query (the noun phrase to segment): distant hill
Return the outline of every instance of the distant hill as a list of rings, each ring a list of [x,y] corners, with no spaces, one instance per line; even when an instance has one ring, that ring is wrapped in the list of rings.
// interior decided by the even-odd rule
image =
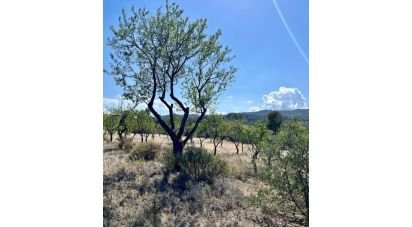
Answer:
[[[307,109],[297,109],[295,110],[281,110],[277,111],[280,112],[284,120],[288,120],[294,118],[296,118],[301,120],[305,122],[309,122],[309,110]],[[237,114],[241,115],[245,121],[245,122],[249,123],[253,123],[259,120],[265,120],[267,116],[272,110],[260,110],[262,111],[252,112],[248,112],[236,113]],[[225,115],[225,119],[230,119],[235,113],[228,113],[230,114]]]
[[[265,120],[269,112],[274,111],[272,110],[260,110],[262,111],[252,112],[230,113],[224,115],[225,119],[231,119],[231,117],[235,114],[241,115],[245,122],[251,124],[252,124],[259,120]],[[307,109],[297,109],[295,110],[281,110],[279,111],[281,114],[284,120],[288,120],[294,118],[296,118],[303,121],[308,124],[309,122],[309,110]],[[199,116],[195,114],[190,114],[189,116],[189,120],[195,120]],[[168,116],[163,116],[163,119],[168,119]],[[182,118],[181,114],[179,117]]]

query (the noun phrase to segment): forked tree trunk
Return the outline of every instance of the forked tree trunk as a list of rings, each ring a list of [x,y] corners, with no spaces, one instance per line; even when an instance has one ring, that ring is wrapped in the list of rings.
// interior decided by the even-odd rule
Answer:
[[[234,143],[234,144],[236,148],[236,154],[239,154],[239,143]]]

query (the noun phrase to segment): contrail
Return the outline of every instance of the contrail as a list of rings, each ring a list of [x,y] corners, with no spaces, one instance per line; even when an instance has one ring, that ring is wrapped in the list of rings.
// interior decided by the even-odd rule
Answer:
[[[308,62],[308,58],[300,46],[291,30],[290,29],[285,19],[284,18],[282,13],[278,5],[276,0],[272,0],[278,14],[286,29],[295,45],[306,62],[307,64]]]

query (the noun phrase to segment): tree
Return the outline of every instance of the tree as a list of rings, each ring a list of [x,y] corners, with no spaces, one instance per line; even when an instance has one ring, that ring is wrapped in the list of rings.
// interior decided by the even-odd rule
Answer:
[[[112,107],[108,109],[108,114],[109,114],[115,118],[117,123],[115,128],[116,132],[117,133],[119,138],[118,139],[120,142],[120,147],[122,148],[127,136],[127,133],[131,132],[130,131],[130,122],[129,124],[130,113],[132,109],[130,106],[123,105],[123,101],[121,101],[121,103],[116,107]]]
[[[209,108],[216,102],[218,97],[234,80],[234,75],[237,69],[229,64],[233,58],[230,48],[222,46],[219,42],[220,30],[211,35],[206,35],[206,19],[200,19],[190,22],[188,18],[183,16],[183,11],[175,3],[171,4],[166,1],[165,11],[160,7],[153,16],[145,8],[136,11],[133,7],[129,17],[123,9],[117,28],[112,27],[113,37],[109,38],[108,44],[112,49],[110,70],[104,70],[108,74],[113,75],[118,85],[124,88],[123,96],[135,104],[146,103],[148,108],[172,140],[174,156],[181,156],[184,147],[191,136],[195,131]],[[171,125],[168,125],[154,107],[155,100],[160,100],[168,110]],[[195,112],[199,114],[194,126],[183,140],[184,131],[189,112]],[[173,124],[174,112],[177,108],[184,113],[179,128]],[[175,165],[175,170],[180,170],[179,165]]]
[[[206,122],[208,121],[206,120],[202,121],[199,125],[197,130],[196,131],[196,136],[199,140],[200,144],[200,147],[203,147],[203,142],[208,138],[209,138]]]
[[[266,127],[265,123],[263,121],[259,121],[254,124],[254,125],[249,127],[246,129],[246,133],[248,138],[248,142],[251,146],[252,152],[252,164],[254,169],[255,175],[257,172],[257,161],[258,157],[264,149],[266,142],[269,138],[271,134],[269,130]]]
[[[267,128],[271,130],[275,133],[278,131],[282,123],[282,117],[280,113],[281,112],[275,111],[271,111],[267,116]]]
[[[224,139],[226,135],[226,127],[224,119],[222,115],[216,115],[212,114],[206,119],[205,124],[207,128],[207,133],[210,137],[212,140],[214,147],[214,155],[216,155],[218,146]]]
[[[308,131],[303,122],[296,119],[294,119],[287,122],[282,126],[277,134],[275,142],[272,147],[276,152],[275,160],[277,165],[268,168],[269,178],[270,181],[275,188],[278,194],[278,200],[285,209],[297,210],[306,217],[307,221],[309,217],[309,144]]]
[[[110,138],[110,142],[114,141],[113,140],[113,135],[116,131],[118,124],[119,120],[118,116],[116,116],[112,114],[108,113],[104,113],[103,116],[103,123],[104,129],[108,134],[109,132]]]
[[[239,120],[232,120],[228,122],[227,137],[229,141],[233,143],[235,145],[237,155],[239,152],[239,146],[242,140],[243,135],[244,131],[243,123]]]
[[[131,129],[132,133],[134,134],[133,137],[138,133],[141,137],[141,141],[143,144],[144,138],[147,143],[147,139],[150,134],[153,133],[155,126],[153,119],[147,111],[140,110],[142,111],[133,111],[132,114],[132,125],[133,125]]]

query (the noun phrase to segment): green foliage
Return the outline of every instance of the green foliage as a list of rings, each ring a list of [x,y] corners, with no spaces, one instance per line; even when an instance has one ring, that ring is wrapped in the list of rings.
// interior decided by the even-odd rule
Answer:
[[[207,135],[211,138],[214,145],[214,153],[216,156],[217,146],[226,138],[227,130],[227,125],[222,115],[218,115],[212,114],[205,119],[205,123],[204,124],[206,128]]]
[[[134,134],[139,134],[141,137],[142,143],[144,135],[146,135],[154,133],[155,129],[155,124],[154,120],[147,111],[142,110],[140,111],[132,111],[128,120],[129,127],[131,132]]]
[[[235,120],[228,121],[226,125],[227,125],[226,134],[227,139],[235,145],[238,154],[239,150],[239,144],[241,143],[245,136],[245,127],[243,123],[239,120],[238,119],[240,118],[234,118]]]
[[[116,133],[114,132],[116,131],[119,121],[119,117],[115,115],[107,113],[104,113],[103,116],[103,123],[104,131],[110,134]]]
[[[215,157],[209,153],[204,149],[196,147],[188,147],[182,156],[180,162],[183,172],[187,174],[194,180],[199,181],[203,181],[212,182],[217,177],[227,173],[227,166],[226,162]]]
[[[276,136],[275,143],[268,146],[268,149],[274,150],[274,163],[270,166],[266,166],[266,177],[277,192],[277,200],[285,211],[293,212],[297,211],[303,215],[308,219],[309,215],[309,160],[308,131],[303,122],[296,119],[294,119],[283,124]]]
[[[133,150],[129,155],[129,159],[133,161],[140,160],[148,161],[153,160],[155,160],[159,155],[161,151],[161,145],[156,143],[150,142],[146,143],[144,143],[136,145]]]
[[[220,30],[210,35],[206,31],[207,26],[205,18],[192,21],[183,16],[183,12],[176,3],[170,4],[166,1],[166,8],[159,8],[156,12],[151,13],[143,7],[136,11],[133,7],[129,15],[123,10],[117,26],[111,28],[113,36],[109,38],[108,43],[112,50],[110,68],[106,73],[114,76],[117,84],[123,88],[123,96],[135,104],[145,102],[161,126],[171,138],[173,142],[174,153],[180,154],[187,141],[194,132],[196,127],[192,128],[187,137],[182,141],[187,118],[190,111],[200,113],[196,126],[205,115],[207,110],[215,104],[219,96],[228,86],[234,82],[234,75],[237,69],[230,64],[234,57],[229,48],[222,45],[219,41],[221,34]],[[184,113],[181,124],[174,129],[173,124],[168,125],[154,108],[154,103],[157,98],[161,101],[169,111],[169,116],[174,116],[174,111],[179,110]]]
[[[243,120],[246,124],[253,124],[260,120],[266,120],[269,113],[273,111],[270,110],[260,110],[262,111],[252,112],[233,113],[229,113],[224,117],[229,120],[233,118],[234,116],[232,115],[239,115]],[[283,123],[284,122],[290,120],[294,118],[297,118],[302,121],[307,125],[309,121],[309,110],[307,109],[297,109],[295,110],[279,110],[278,112],[281,114]]]
[[[258,121],[258,122],[253,125],[253,126],[248,128],[246,131],[249,144],[251,144],[253,153],[252,156],[252,164],[254,169],[255,175],[257,172],[257,160],[260,155],[264,149],[272,133],[268,130],[264,122],[262,121]]]
[[[199,138],[207,138],[209,137],[208,132],[207,123],[207,119],[205,120],[203,120],[199,125],[196,131],[196,132],[195,136]]]
[[[276,111],[271,111],[267,116],[267,127],[275,133],[278,131],[282,123],[282,117],[280,112]]]

